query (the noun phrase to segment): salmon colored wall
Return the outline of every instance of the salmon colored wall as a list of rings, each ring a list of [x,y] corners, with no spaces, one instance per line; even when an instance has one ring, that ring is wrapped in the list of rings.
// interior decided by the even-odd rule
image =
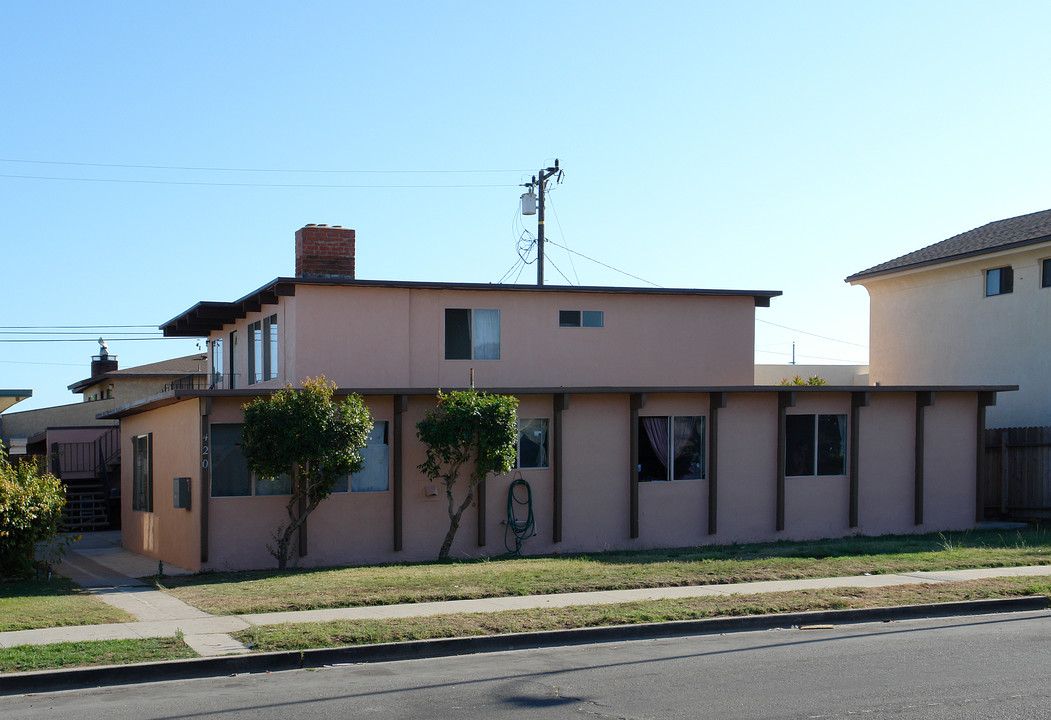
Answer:
[[[786,478],[786,529],[776,532],[777,392],[728,393],[726,408],[719,410],[719,466],[718,533],[708,535],[707,518],[710,467],[704,480],[640,483],[640,537],[629,538],[630,396],[626,393],[572,395],[563,414],[563,540],[553,543],[553,469],[521,470],[532,489],[537,535],[522,546],[526,555],[840,536],[853,533],[876,534],[970,527],[973,523],[976,422],[975,393],[937,393],[926,413],[926,522],[918,528],[912,524],[914,392],[870,392],[870,406],[861,409],[859,528],[848,528],[849,476]],[[403,418],[403,551],[393,551],[393,492],[335,494],[309,520],[309,554],[298,562],[305,566],[435,559],[448,525],[443,487],[435,497],[425,493],[430,484],[417,469],[425,454],[415,435],[415,425],[434,404],[432,396],[410,396]],[[190,401],[126,418],[125,452],[130,456],[130,437],[141,432],[154,431],[156,493],[154,514],[130,513],[130,462],[124,476],[126,546],[196,570],[198,501],[190,514],[169,508],[170,477],[196,474],[199,451],[197,402]],[[275,566],[265,547],[284,515],[284,497],[210,498],[210,570]],[[515,472],[487,480],[486,546],[477,546],[476,507],[466,509],[451,554],[461,558],[503,554],[507,491]],[[710,431],[709,396],[702,394],[650,394],[640,415],[703,415]],[[851,392],[800,392],[790,413],[850,413]],[[559,451],[555,443],[551,395],[522,396],[518,415],[550,420],[552,454]],[[211,409],[211,422],[239,422],[241,400],[215,399]],[[376,420],[390,420],[393,453],[394,403],[390,395],[365,398]]]
[[[295,384],[322,373],[345,387],[464,387],[470,383],[470,368],[474,368],[477,387],[508,387],[751,384],[754,337],[754,300],[750,297],[631,295],[592,293],[541,293],[300,285],[294,298],[283,298],[280,307],[288,307],[281,341],[295,346],[283,355],[295,360],[286,378]],[[499,309],[501,313],[501,360],[444,360],[444,310],[448,308]],[[604,328],[559,328],[559,309],[604,311]],[[255,319],[255,313],[237,324],[239,335],[246,335],[246,325]],[[246,351],[239,360],[247,373]],[[654,352],[660,352],[661,362],[653,362]],[[675,338],[674,348],[667,346],[668,338]]]
[[[123,418],[121,428],[122,545],[127,549],[192,570],[200,570],[200,536],[199,532],[201,499],[200,464],[200,412],[198,402],[192,400],[160,408],[152,412]],[[132,510],[132,474],[133,464],[132,437],[152,432],[153,513]],[[173,508],[173,480],[177,477],[189,477],[191,481],[191,506],[189,510]]]
[[[777,393],[754,394],[730,393],[727,397],[726,408],[719,410],[718,528],[710,541],[721,544],[771,539],[775,538],[777,434]]]

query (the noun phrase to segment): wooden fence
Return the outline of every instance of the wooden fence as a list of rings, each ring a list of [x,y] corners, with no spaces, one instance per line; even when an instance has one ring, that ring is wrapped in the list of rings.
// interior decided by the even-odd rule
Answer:
[[[984,483],[984,505],[986,518],[1022,518],[1051,517],[1051,427],[1030,427],[1026,428],[1002,428],[986,430],[985,441],[986,448],[983,471]]]

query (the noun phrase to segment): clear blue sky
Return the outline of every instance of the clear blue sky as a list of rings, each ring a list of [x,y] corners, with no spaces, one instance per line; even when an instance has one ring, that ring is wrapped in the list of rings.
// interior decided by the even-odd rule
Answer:
[[[0,233],[4,273],[0,388],[32,388],[35,396],[11,411],[75,401],[65,386],[86,376],[94,342],[8,342],[13,339],[66,339],[53,326],[86,326],[84,338],[106,337],[123,368],[195,351],[193,340],[119,340],[133,331],[157,336],[156,327],[200,300],[232,300],[293,269],[293,231],[309,222],[339,224],[357,229],[360,278],[497,282],[517,260],[519,184],[558,156],[566,178],[552,193],[549,240],[660,286],[783,290],[770,309],[757,310],[757,362],[786,362],[795,340],[798,362],[867,361],[868,293],[842,281],[854,272],[993,220],[1048,208],[1051,2],[873,2],[249,2],[5,2],[0,9]],[[641,281],[550,246],[548,282],[596,285],[641,285]],[[535,281],[533,265],[518,280]]]

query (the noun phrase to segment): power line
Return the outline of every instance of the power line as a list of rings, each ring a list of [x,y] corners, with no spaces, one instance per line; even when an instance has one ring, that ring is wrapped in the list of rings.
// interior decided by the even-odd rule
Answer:
[[[0,335],[46,335],[50,336],[59,335],[84,335],[88,334],[93,335],[99,331],[48,331],[20,330],[16,331],[0,330]],[[133,334],[140,335],[146,335],[149,333],[143,332]]]
[[[0,162],[30,164],[109,168],[223,172],[280,173],[323,174],[351,174],[355,173],[366,174],[499,174],[528,172],[520,170],[436,170],[430,169],[400,170],[356,169],[286,169],[262,168],[240,168],[193,166],[175,166],[140,164],[122,164],[16,159],[0,158]]]
[[[814,333],[793,328],[757,318],[756,321],[762,323],[782,328],[803,334],[834,342],[851,345],[863,348],[868,349],[868,345],[851,342],[816,334]]]
[[[105,183],[162,185],[191,186],[283,188],[323,189],[459,189],[516,187],[513,183],[490,184],[400,185],[354,185],[275,183],[219,182],[161,180],[90,178],[64,177],[0,174],[0,178]]]
[[[86,342],[97,343],[97,339],[91,338],[48,339],[46,338],[16,339],[0,338],[0,343],[50,343],[73,342]],[[168,340],[184,340],[189,338],[182,338],[158,336],[159,337],[112,337],[106,338],[106,342],[127,341],[145,341]]]
[[[22,361],[0,360],[0,363],[7,364],[17,364],[41,366],[52,366],[75,367],[83,367],[84,363],[60,363],[44,362]]]
[[[156,325],[36,325],[32,326],[0,326],[0,330],[33,330],[56,329],[90,329],[94,330],[107,329],[118,329],[145,328],[156,329]]]
[[[818,356],[814,356],[801,354],[797,354],[796,357],[803,358],[807,358],[817,360],[822,360],[855,364],[866,364],[866,363],[853,359],[833,358]],[[784,352],[764,350],[757,350],[756,352],[768,354],[772,354],[786,356],[791,356],[792,354],[788,352]]]
[[[564,249],[568,252],[579,256],[585,259],[605,267],[609,269],[624,275],[657,287],[664,287],[658,284],[640,277],[624,271],[585,255],[576,251],[572,250],[565,246],[550,240],[548,242]]]

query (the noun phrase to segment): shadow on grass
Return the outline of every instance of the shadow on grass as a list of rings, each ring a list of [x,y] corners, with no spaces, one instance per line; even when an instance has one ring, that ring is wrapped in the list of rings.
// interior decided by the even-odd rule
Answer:
[[[39,580],[33,579],[5,579],[0,582],[0,599],[11,598],[52,597],[68,595],[85,595],[90,594],[65,578],[54,575],[50,580],[44,579]]]
[[[433,568],[449,565],[512,565],[523,562],[570,560],[613,565],[623,565],[720,561],[791,560],[820,559],[839,557],[872,557],[1001,548],[1021,549],[1031,548],[1036,552],[1051,552],[1051,524],[1039,523],[1025,528],[1007,529],[972,530],[914,535],[857,536],[809,541],[788,541],[627,551],[526,556],[521,558],[511,556],[409,563],[393,563],[364,566],[337,566],[318,568],[294,568],[283,571],[261,570],[234,572],[205,572],[194,575],[148,579],[163,588],[240,583],[301,575],[343,571],[348,569]]]

